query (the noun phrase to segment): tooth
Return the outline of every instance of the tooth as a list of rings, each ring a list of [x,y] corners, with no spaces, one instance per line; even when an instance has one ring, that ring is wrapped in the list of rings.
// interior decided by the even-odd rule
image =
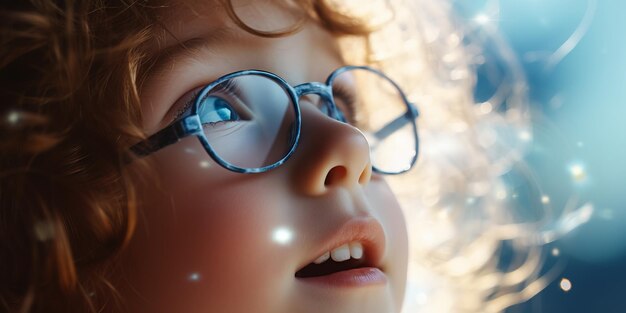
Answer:
[[[355,259],[359,259],[363,257],[363,248],[361,243],[357,242],[355,243],[351,243],[350,246],[350,251],[351,257]]]
[[[331,251],[331,257],[334,261],[338,262],[345,261],[350,259],[350,249],[348,244],[339,247]]]
[[[321,256],[317,258],[314,262],[316,264],[320,264],[326,261],[330,258],[330,252],[326,252]]]

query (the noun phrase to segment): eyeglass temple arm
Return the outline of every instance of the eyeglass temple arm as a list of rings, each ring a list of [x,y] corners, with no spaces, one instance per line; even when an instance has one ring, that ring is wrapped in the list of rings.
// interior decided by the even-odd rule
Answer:
[[[179,141],[185,137],[198,134],[202,132],[202,126],[198,116],[196,114],[185,118],[163,129],[144,140],[134,145],[129,149],[138,156],[142,157],[150,154]]]
[[[419,112],[416,106],[412,103],[408,103],[408,110],[402,115],[398,117],[377,131],[372,134],[379,140],[383,140],[404,126],[412,120],[417,118],[419,116]]]

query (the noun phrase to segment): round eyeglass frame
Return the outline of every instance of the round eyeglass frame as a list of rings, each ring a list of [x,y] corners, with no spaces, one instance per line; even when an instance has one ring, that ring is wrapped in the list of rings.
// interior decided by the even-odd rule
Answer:
[[[191,114],[178,120],[144,140],[134,145],[130,149],[134,154],[140,157],[146,156],[167,146],[175,143],[186,137],[193,135],[197,137],[205,150],[219,165],[231,171],[241,173],[262,173],[278,167],[287,161],[295,151],[300,140],[302,119],[299,101],[300,97],[307,94],[316,94],[320,96],[327,107],[329,117],[347,124],[346,120],[337,108],[332,91],[332,84],[337,76],[345,72],[353,70],[367,70],[381,77],[393,85],[399,93],[407,109],[405,113],[372,134],[377,137],[385,138],[404,126],[408,123],[412,124],[415,147],[415,152],[408,167],[398,172],[390,172],[379,169],[372,164],[372,168],[375,172],[388,175],[395,175],[403,173],[411,169],[415,163],[419,154],[419,140],[416,122],[419,112],[416,105],[409,101],[404,92],[397,83],[380,71],[368,66],[347,65],[334,70],[328,77],[325,84],[314,82],[300,84],[296,86],[292,86],[279,76],[267,71],[251,69],[230,73],[223,76],[203,87],[196,96],[191,110]],[[286,92],[290,99],[295,113],[295,134],[292,139],[291,147],[283,157],[270,165],[254,168],[244,168],[233,165],[220,157],[211,146],[203,131],[203,127],[198,114],[199,103],[205,97],[218,85],[230,79],[246,75],[255,75],[269,78],[275,81]]]

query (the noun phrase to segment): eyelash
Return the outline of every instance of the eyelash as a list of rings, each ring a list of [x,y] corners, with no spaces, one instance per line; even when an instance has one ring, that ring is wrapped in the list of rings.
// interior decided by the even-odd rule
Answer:
[[[196,89],[193,93],[180,109],[177,110],[173,120],[175,121],[180,119],[186,116],[186,115],[194,104],[200,92],[204,87]],[[220,92],[225,92],[230,95],[236,95],[239,87],[233,80],[229,80],[226,84],[220,84],[213,89],[211,93]]]
[[[193,104],[201,89],[196,89],[193,93],[189,98],[181,107],[176,110],[174,116],[172,120],[176,121],[184,117],[189,110]]]

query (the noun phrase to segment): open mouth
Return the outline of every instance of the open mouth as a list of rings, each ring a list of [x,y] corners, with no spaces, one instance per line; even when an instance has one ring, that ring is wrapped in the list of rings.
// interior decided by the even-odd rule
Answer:
[[[329,260],[321,264],[312,263],[306,266],[295,273],[295,276],[299,278],[303,278],[323,276],[343,271],[365,267],[369,267],[363,259],[359,260],[351,259],[346,261],[338,262],[329,259]]]
[[[369,263],[366,255],[364,255],[361,243],[351,243],[342,245],[342,246],[325,253],[314,261],[297,271],[294,275],[298,278],[304,278],[324,276],[344,271],[355,269],[372,267],[372,264]]]
[[[300,263],[301,268],[295,272],[295,277],[299,282],[324,288],[352,288],[357,291],[362,287],[382,287],[388,285],[388,276],[386,271],[383,267],[383,254],[385,250],[385,236],[381,224],[375,219],[371,217],[352,218],[343,224],[325,240],[321,241],[317,256],[309,255],[310,259]]]

